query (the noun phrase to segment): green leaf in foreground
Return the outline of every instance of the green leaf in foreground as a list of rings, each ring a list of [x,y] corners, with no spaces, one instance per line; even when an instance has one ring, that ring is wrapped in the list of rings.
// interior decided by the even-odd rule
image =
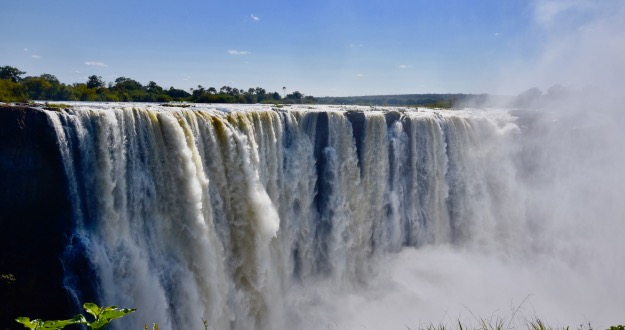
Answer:
[[[97,319],[99,316],[101,310],[100,307],[93,303],[87,303],[83,304],[83,307],[88,313],[92,315]]]
[[[86,324],[92,329],[100,329],[109,324],[111,320],[117,319],[137,310],[135,309],[130,309],[126,308],[120,309],[116,306],[110,306],[101,308],[95,304],[91,303],[85,303],[83,306],[87,312],[94,316],[95,320],[93,322]]]
[[[31,329],[36,329],[41,326],[43,326],[43,321],[39,319],[36,319],[31,321],[30,318],[26,317],[19,317],[15,320],[19,323],[22,324],[27,328],[33,330]]]
[[[27,317],[18,317],[15,322],[22,324],[27,328],[33,330],[55,330],[62,329],[66,326],[74,324],[83,324],[92,330],[98,330],[109,324],[111,320],[119,318],[136,311],[136,309],[130,309],[126,308],[120,309],[116,306],[110,306],[102,308],[95,304],[91,303],[85,303],[83,306],[87,312],[94,317],[94,322],[89,322],[81,313],[72,318],[67,320],[54,320],[44,321],[39,319],[31,320]]]
[[[22,324],[26,327],[32,330],[52,330],[61,329],[68,325],[75,324],[87,324],[86,320],[83,315],[79,314],[71,319],[65,320],[54,320],[44,321],[39,319],[31,320],[27,317],[18,317],[16,320],[17,322]]]

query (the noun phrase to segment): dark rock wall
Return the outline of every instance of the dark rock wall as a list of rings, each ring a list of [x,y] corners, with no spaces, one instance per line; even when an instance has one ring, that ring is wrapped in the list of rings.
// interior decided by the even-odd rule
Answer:
[[[69,200],[65,175],[55,133],[43,111],[26,107],[0,105],[0,275],[4,275],[0,282],[0,329],[24,329],[13,320],[19,316],[47,319],[61,319],[72,316],[72,305],[67,293],[63,288],[63,273],[61,257],[71,226],[71,201]]]

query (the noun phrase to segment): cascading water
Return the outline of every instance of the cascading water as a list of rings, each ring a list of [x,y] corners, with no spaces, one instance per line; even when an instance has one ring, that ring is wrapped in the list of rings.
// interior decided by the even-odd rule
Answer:
[[[521,130],[507,111],[444,111],[296,106],[278,109],[262,106],[199,106],[189,109],[142,105],[79,104],[62,112],[46,112],[57,134],[74,208],[75,229],[62,260],[66,267],[66,285],[78,301],[95,298],[99,303],[139,308],[135,314],[116,322],[119,329],[139,329],[145,323],[159,323],[162,329],[200,329],[204,318],[212,329],[272,329],[352,327],[326,306],[338,306],[356,292],[366,291],[395,266],[389,266],[389,257],[404,250],[457,249],[508,258],[522,258],[536,247],[536,219],[528,216],[527,183],[522,179],[525,164],[519,142]],[[402,323],[417,322],[418,309]],[[416,256],[415,263],[429,258]]]

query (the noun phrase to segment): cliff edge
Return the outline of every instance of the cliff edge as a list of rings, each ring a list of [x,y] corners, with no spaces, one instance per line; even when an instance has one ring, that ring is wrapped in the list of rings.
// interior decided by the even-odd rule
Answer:
[[[68,195],[67,183],[55,133],[44,110],[20,105],[0,105],[0,277],[0,329],[18,329],[22,327],[13,320],[19,316],[27,316],[31,318],[58,319],[71,316],[72,304],[66,291],[63,287],[63,268],[61,256],[71,229],[71,201]]]

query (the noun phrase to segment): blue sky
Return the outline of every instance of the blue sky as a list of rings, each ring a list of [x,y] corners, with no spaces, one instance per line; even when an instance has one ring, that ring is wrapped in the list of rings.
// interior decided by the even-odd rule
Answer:
[[[554,48],[563,48],[562,39],[574,50],[585,45],[579,42],[585,27],[596,27],[611,19],[617,22],[603,28],[618,29],[623,7],[623,0],[588,1],[580,0],[459,0],[441,1],[355,0],[185,1],[152,0],[148,1],[0,0],[0,65],[12,65],[32,75],[51,73],[65,83],[84,82],[94,73],[108,83],[121,76],[132,78],[144,84],[153,81],[166,88],[170,86],[187,89],[198,85],[220,87],[226,85],[239,88],[263,87],[271,91],[296,90],[314,96],[459,92],[470,93],[517,93],[534,86],[545,87],[557,83],[567,83],[561,69],[553,69]]]

